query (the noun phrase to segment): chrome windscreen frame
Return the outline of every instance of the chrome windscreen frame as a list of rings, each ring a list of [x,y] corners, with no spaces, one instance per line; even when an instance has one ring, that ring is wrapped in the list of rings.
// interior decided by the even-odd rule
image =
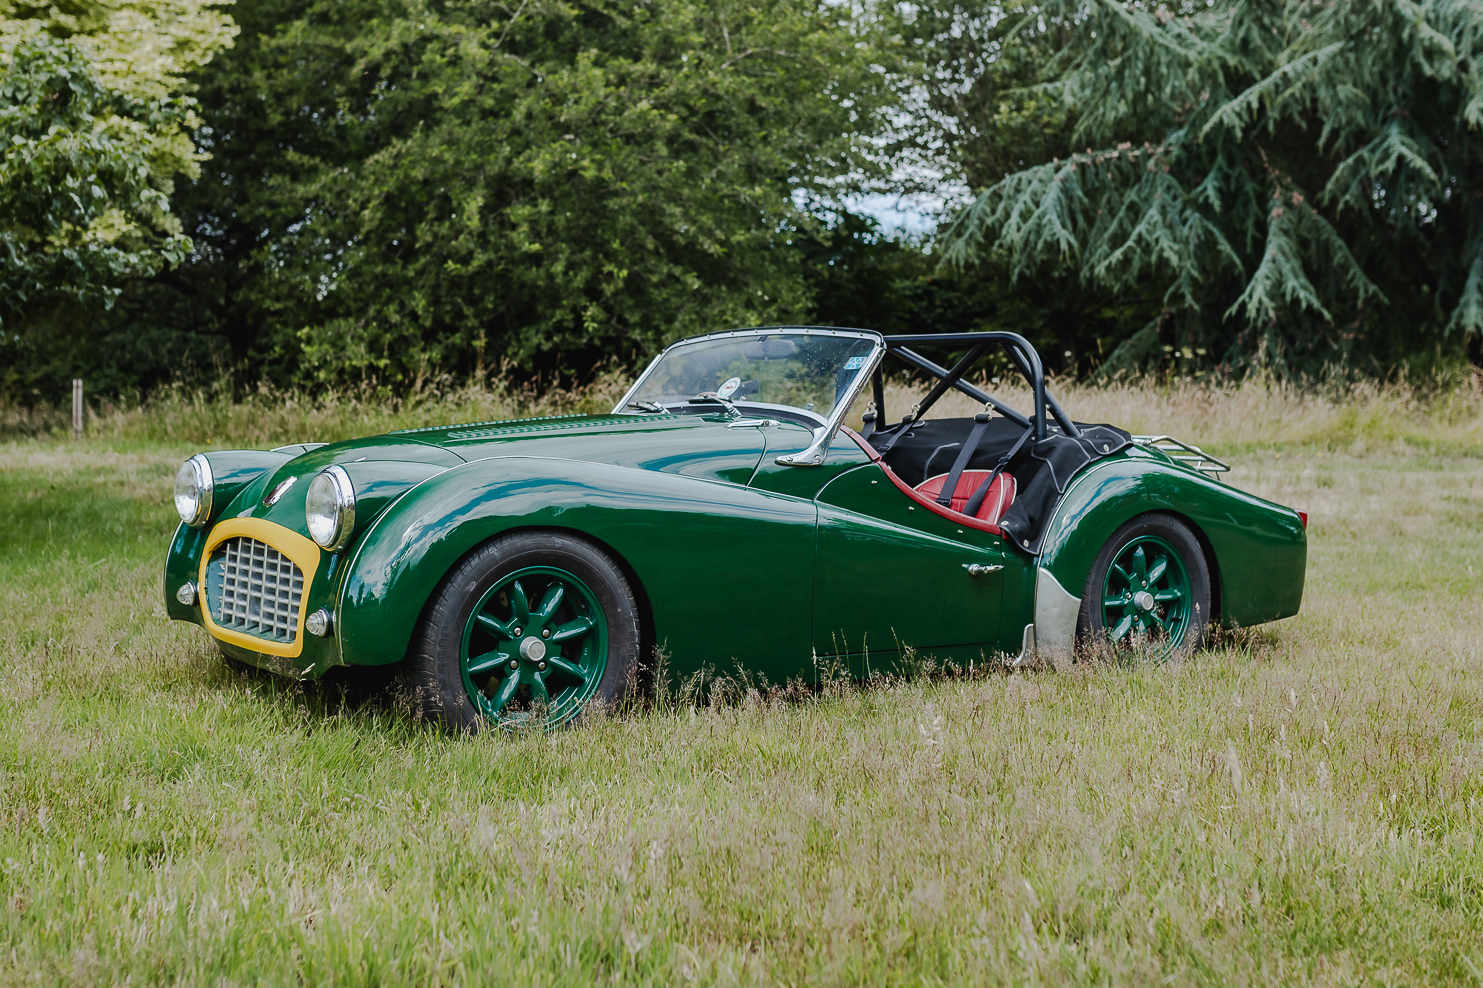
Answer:
[[[741,337],[751,338],[768,335],[807,335],[830,336],[872,341],[872,350],[824,424],[813,429],[813,441],[802,451],[777,457],[776,462],[784,466],[816,466],[821,465],[847,415],[882,361],[886,352],[886,344],[881,334],[872,331],[809,327],[781,326],[728,331],[683,339],[672,344],[659,354],[624,394],[613,410],[613,414],[624,414],[632,397],[639,392],[645,381],[669,352],[678,347],[708,340]]]

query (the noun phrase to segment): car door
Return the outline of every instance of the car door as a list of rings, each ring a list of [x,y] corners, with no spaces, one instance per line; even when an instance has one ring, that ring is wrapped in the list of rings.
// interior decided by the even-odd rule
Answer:
[[[814,649],[819,656],[879,656],[885,665],[905,647],[925,654],[937,650],[1018,651],[1019,637],[1000,628],[1005,581],[1021,578],[1024,566],[999,534],[960,524],[916,501],[898,488],[879,465],[871,462],[837,476],[819,492],[813,627]]]

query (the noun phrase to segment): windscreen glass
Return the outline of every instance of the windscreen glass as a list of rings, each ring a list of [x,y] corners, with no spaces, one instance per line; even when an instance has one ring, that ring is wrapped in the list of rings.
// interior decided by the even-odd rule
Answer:
[[[870,339],[808,334],[763,334],[697,341],[675,347],[663,356],[629,401],[651,402],[666,406],[686,402],[699,395],[713,395],[737,403],[749,402],[793,406],[827,419],[838,403],[847,397],[852,384],[867,362],[874,345]]]

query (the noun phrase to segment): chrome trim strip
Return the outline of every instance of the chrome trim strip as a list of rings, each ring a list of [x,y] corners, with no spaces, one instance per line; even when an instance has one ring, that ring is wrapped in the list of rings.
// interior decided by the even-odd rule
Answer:
[[[1021,651],[1012,662],[1011,666],[1020,666],[1033,658],[1036,645],[1036,639],[1035,624],[1026,624],[1023,630]]]

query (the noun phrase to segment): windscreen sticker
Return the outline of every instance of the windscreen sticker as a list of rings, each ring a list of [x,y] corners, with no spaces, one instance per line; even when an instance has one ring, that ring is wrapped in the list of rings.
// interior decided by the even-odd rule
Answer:
[[[856,356],[848,359],[843,366],[843,370],[857,370],[864,366],[866,361],[866,356]]]

